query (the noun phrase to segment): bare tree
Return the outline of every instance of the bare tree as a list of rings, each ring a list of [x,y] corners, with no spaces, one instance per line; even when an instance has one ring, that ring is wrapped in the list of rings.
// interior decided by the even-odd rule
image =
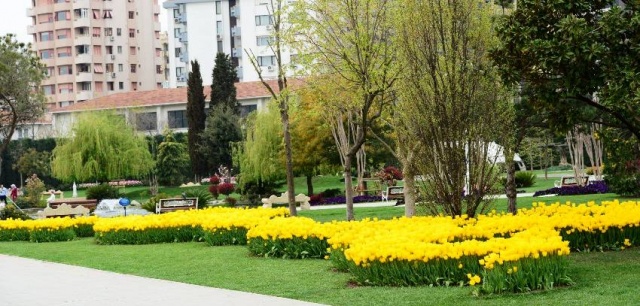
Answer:
[[[289,122],[289,86],[286,74],[286,69],[283,60],[282,52],[285,42],[285,21],[286,13],[283,7],[284,0],[271,0],[269,6],[270,18],[270,22],[273,26],[273,39],[270,43],[270,47],[275,56],[277,73],[277,89],[274,89],[270,83],[264,78],[261,66],[253,52],[249,50],[245,50],[260,80],[264,86],[269,92],[272,98],[278,105],[282,124],[285,152],[286,174],[289,211],[291,216],[296,216],[297,214],[295,199],[294,181],[291,136]]]

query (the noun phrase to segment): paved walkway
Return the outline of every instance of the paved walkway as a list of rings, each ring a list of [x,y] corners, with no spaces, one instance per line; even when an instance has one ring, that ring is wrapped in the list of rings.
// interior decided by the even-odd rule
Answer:
[[[230,290],[207,287],[122,274],[68,265],[4,255],[0,255],[0,306],[93,306],[170,306],[228,305],[239,306],[249,305],[282,306],[312,306],[317,304],[289,299]]]

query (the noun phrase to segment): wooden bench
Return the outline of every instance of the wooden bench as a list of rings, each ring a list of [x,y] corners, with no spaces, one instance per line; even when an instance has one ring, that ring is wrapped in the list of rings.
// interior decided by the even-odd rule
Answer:
[[[48,202],[48,206],[54,209],[59,207],[60,205],[65,204],[69,205],[73,208],[80,206],[84,207],[92,211],[97,207],[97,200],[95,199],[75,198],[68,198],[66,199],[58,199]]]
[[[73,207],[65,203],[59,205],[54,208],[50,207],[47,207],[43,210],[37,212],[38,217],[42,218],[63,217],[89,216],[90,210],[85,207],[80,205]]]
[[[382,192],[382,200],[384,201],[393,200],[397,200],[396,206],[397,205],[405,204],[404,203],[404,187],[402,186],[392,186],[385,189],[387,190]]]
[[[272,195],[268,198],[262,198],[263,208],[272,208],[273,204],[289,204],[288,196],[288,192],[284,192],[279,196]],[[299,194],[294,197],[296,203],[301,203],[300,206],[301,210],[310,210],[310,197],[303,194]]]
[[[198,209],[198,198],[171,198],[169,199],[160,199],[156,205],[156,214],[176,211],[183,210]]]
[[[578,183],[574,176],[567,176],[566,177],[562,177],[560,183],[556,182],[555,185],[557,187],[563,187],[578,186]],[[586,186],[587,185],[589,181],[589,176],[585,176],[581,178],[583,182],[582,186]]]

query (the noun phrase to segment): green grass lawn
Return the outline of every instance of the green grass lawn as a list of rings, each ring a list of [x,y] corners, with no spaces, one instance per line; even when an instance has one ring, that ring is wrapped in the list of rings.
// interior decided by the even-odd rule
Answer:
[[[526,294],[512,294],[474,297],[468,287],[437,288],[425,287],[364,287],[349,285],[349,274],[332,271],[330,262],[323,260],[294,260],[259,258],[249,256],[246,247],[238,246],[210,247],[203,243],[174,243],[168,244],[125,246],[120,245],[108,246],[95,244],[90,237],[69,242],[46,243],[0,242],[0,253],[88,267],[104,270],[207,286],[265,294],[333,305],[563,305],[629,305],[637,302],[636,283],[640,270],[640,249],[634,248],[619,252],[571,254],[568,258],[570,275],[576,284],[570,287]]]

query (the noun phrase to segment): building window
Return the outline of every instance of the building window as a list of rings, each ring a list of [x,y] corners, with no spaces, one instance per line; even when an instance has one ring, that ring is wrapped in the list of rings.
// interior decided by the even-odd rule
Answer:
[[[124,89],[124,83],[123,82],[119,82],[118,86],[119,84],[119,89],[122,90]]]
[[[162,68],[162,66],[160,65],[156,65],[156,72],[157,74],[161,74],[163,73]]]
[[[56,33],[57,39],[65,39],[70,37],[70,33],[71,33],[70,29],[59,29],[61,30],[56,30]]]
[[[123,64],[118,64],[118,70],[119,72],[123,72]]]
[[[217,41],[217,52],[222,53],[223,53],[223,42],[221,41]]]
[[[80,91],[91,91],[91,82],[82,82],[78,83],[79,87],[78,85]]]
[[[105,46],[106,50],[106,54],[110,55],[113,54],[113,46]]]
[[[168,111],[168,120],[169,128],[175,129],[178,128],[186,128],[188,127],[188,123],[185,110],[179,110],[175,111]]]
[[[256,38],[256,42],[257,46],[269,46],[273,40],[273,37],[269,36],[257,36]]]
[[[243,118],[245,117],[252,112],[257,110],[257,105],[241,105],[239,108],[240,112],[240,116]]]
[[[179,9],[174,9],[173,12],[173,17],[175,18],[180,17],[180,13]]]
[[[181,30],[179,28],[175,28],[177,29],[174,29],[174,37],[177,38],[180,36]]]
[[[54,54],[53,49],[46,49],[41,51],[41,58],[44,59],[50,59],[54,57]]]
[[[176,70],[176,76],[179,77],[183,77],[185,76],[184,71],[184,67],[177,67]]]
[[[70,20],[70,11],[57,11],[59,12],[55,12],[55,21],[59,21]]]
[[[175,48],[175,55],[176,57],[180,57],[182,53],[181,50],[181,48]]]
[[[51,31],[47,31],[49,32],[41,32],[40,35],[40,41],[49,41],[53,40],[53,32]]]
[[[78,45],[80,46],[76,46],[76,53],[77,55],[84,54],[89,54],[90,52],[90,46],[88,45]]]
[[[61,58],[64,57],[68,57],[72,56],[72,52],[71,47],[61,47],[63,48],[58,48],[56,49],[57,53],[57,57]]]
[[[89,16],[89,11],[87,8],[84,8],[80,9],[75,9],[74,11],[74,15],[76,19],[81,18],[88,18]]]
[[[149,112],[145,113],[137,113],[135,117],[136,117],[136,129],[140,131],[148,131],[157,130],[157,113],[155,112]]]
[[[117,28],[117,36],[121,36],[122,34],[121,28]]]
[[[273,24],[272,16],[270,15],[257,15],[256,17],[255,15],[256,26],[264,26]]]
[[[135,29],[129,29],[129,37],[131,38],[135,38]]]
[[[134,11],[130,11],[128,12],[129,16],[129,19],[134,19],[135,15]]]
[[[70,65],[66,65],[62,66],[59,66],[58,69],[58,74],[61,75],[69,75],[73,74],[72,70],[72,66]]]
[[[101,37],[101,28],[97,27],[94,27],[93,30],[93,35],[91,36],[96,37],[98,38]]]
[[[103,14],[103,18],[106,19],[112,19],[112,11],[110,10],[104,10]]]
[[[44,94],[46,95],[50,95],[54,94],[55,90],[55,85],[44,85],[46,86],[42,86]]]
[[[122,46],[117,46],[117,52],[118,54],[122,54],[122,49],[123,51]]]
[[[223,28],[222,21],[217,21],[216,24],[216,28],[217,34],[221,35],[223,32]]]
[[[222,11],[221,5],[221,1],[217,1],[215,2],[216,14],[219,15],[220,15]]]
[[[257,59],[258,65],[261,66],[275,66],[276,62],[276,57],[274,56],[258,56]]]
[[[108,27],[110,28],[105,28],[104,31],[104,35],[107,36],[113,36],[113,33],[112,28]]]
[[[42,15],[38,15],[38,21],[40,24],[45,23],[52,23],[54,20],[53,14],[40,14]]]
[[[78,72],[89,72],[90,70],[90,65],[88,64],[78,64],[76,65]]]
[[[53,67],[47,67],[46,70],[46,75],[49,77],[53,76],[55,72],[55,68]]]
[[[109,91],[113,91],[114,89],[114,82],[107,82],[107,90]]]
[[[136,73],[136,66],[138,65],[134,64],[131,64],[130,67],[130,72],[132,73]]]
[[[100,19],[100,16],[101,18],[100,10],[92,10],[93,19]]]
[[[136,47],[130,47],[130,51],[129,54],[132,55],[136,55],[137,51],[136,52]]]
[[[105,65],[106,71],[107,73],[111,73],[114,72],[114,68],[113,64],[110,63]]]
[[[66,83],[62,84],[59,84],[58,86],[58,90],[60,94],[64,94],[73,93],[73,83]]]
[[[95,64],[94,65],[94,72],[100,74],[104,73],[104,70],[102,64],[97,63]]]

